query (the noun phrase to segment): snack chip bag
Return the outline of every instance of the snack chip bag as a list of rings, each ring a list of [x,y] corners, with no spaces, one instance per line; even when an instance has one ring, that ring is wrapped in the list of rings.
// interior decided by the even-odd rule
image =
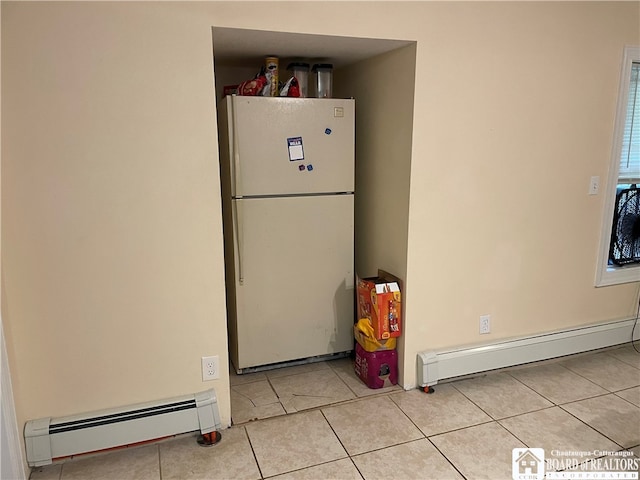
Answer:
[[[237,89],[237,95],[250,96],[257,96],[264,95],[265,88],[268,89],[269,87],[269,80],[267,77],[264,66],[259,73],[252,79],[240,83]]]

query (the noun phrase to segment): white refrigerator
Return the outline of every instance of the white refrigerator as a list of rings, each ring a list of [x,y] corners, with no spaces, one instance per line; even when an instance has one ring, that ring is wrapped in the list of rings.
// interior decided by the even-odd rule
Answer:
[[[354,167],[355,101],[351,99],[326,99],[226,96],[219,106],[219,136],[224,225],[229,348],[232,362],[237,372],[241,373],[340,354],[353,350],[354,296]]]

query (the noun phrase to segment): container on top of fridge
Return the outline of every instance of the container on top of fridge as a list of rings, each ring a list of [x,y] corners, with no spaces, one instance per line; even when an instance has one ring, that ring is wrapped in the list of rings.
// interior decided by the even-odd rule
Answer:
[[[315,98],[332,98],[332,84],[333,64],[323,63],[321,64],[314,64],[312,68]]]
[[[300,98],[305,98],[309,96],[308,87],[308,77],[310,66],[308,63],[302,62],[292,62],[287,66],[287,70],[291,72],[293,77],[295,77],[298,82],[300,94]]]

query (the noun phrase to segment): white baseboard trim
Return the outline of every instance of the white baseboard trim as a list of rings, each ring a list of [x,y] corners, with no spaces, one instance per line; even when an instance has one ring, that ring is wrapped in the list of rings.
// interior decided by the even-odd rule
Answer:
[[[436,385],[441,380],[452,378],[559,357],[617,345],[631,341],[635,318],[587,326],[523,338],[500,341],[495,343],[465,347],[449,351],[427,351],[418,353],[417,358],[418,382],[421,387]],[[640,324],[634,331],[635,340],[640,339]]]

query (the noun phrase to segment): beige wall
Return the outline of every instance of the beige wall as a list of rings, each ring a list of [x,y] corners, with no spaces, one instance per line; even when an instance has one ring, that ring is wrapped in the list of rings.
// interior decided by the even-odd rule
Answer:
[[[633,316],[639,285],[593,288],[603,196],[586,196],[589,177],[607,175],[622,46],[640,42],[640,7],[634,2],[361,3],[182,3],[2,2],[2,306],[20,426],[28,419],[74,413],[216,388],[225,422],[229,422],[229,389],[226,374],[217,382],[201,383],[199,356],[226,352],[223,264],[211,47],[211,25],[417,41],[406,276],[405,387],[415,384],[415,352],[477,342],[478,316],[490,312],[493,333],[482,340],[524,335]]]
[[[21,446],[21,435],[18,427],[15,409],[15,401],[13,391],[11,373],[5,339],[5,327],[0,312],[0,431],[0,478],[28,478],[28,470]],[[0,272],[2,272],[2,259],[0,254]],[[4,295],[0,295],[0,307],[2,304]],[[0,274],[0,292],[2,289],[2,278]],[[1,152],[2,139],[0,134],[0,150]],[[2,42],[0,37],[0,52],[2,47]],[[0,27],[2,13],[0,8]],[[2,99],[0,94],[0,111]],[[0,253],[1,251],[1,234],[0,236]],[[1,77],[1,64],[0,66],[0,79]],[[0,133],[1,131],[1,119],[0,121]],[[1,181],[0,183],[0,194],[1,192]],[[0,221],[0,232],[2,230]]]
[[[93,5],[55,3],[30,5],[2,3],[3,192],[3,320],[11,326],[8,334],[20,425],[28,419],[69,414],[193,393],[215,387],[224,423],[230,422],[221,226],[210,20],[198,29],[163,6],[108,3]],[[200,356],[220,354],[222,375],[219,381],[201,382]]]
[[[640,44],[640,17],[637,3],[515,3],[433,5],[425,19],[418,48],[409,230],[406,350],[408,356],[423,348],[444,349],[451,346],[557,330],[596,322],[633,317],[638,299],[638,283],[596,290],[594,281],[604,195],[587,196],[589,176],[607,177],[623,44]],[[479,338],[478,317],[483,314],[492,314],[492,334]]]

